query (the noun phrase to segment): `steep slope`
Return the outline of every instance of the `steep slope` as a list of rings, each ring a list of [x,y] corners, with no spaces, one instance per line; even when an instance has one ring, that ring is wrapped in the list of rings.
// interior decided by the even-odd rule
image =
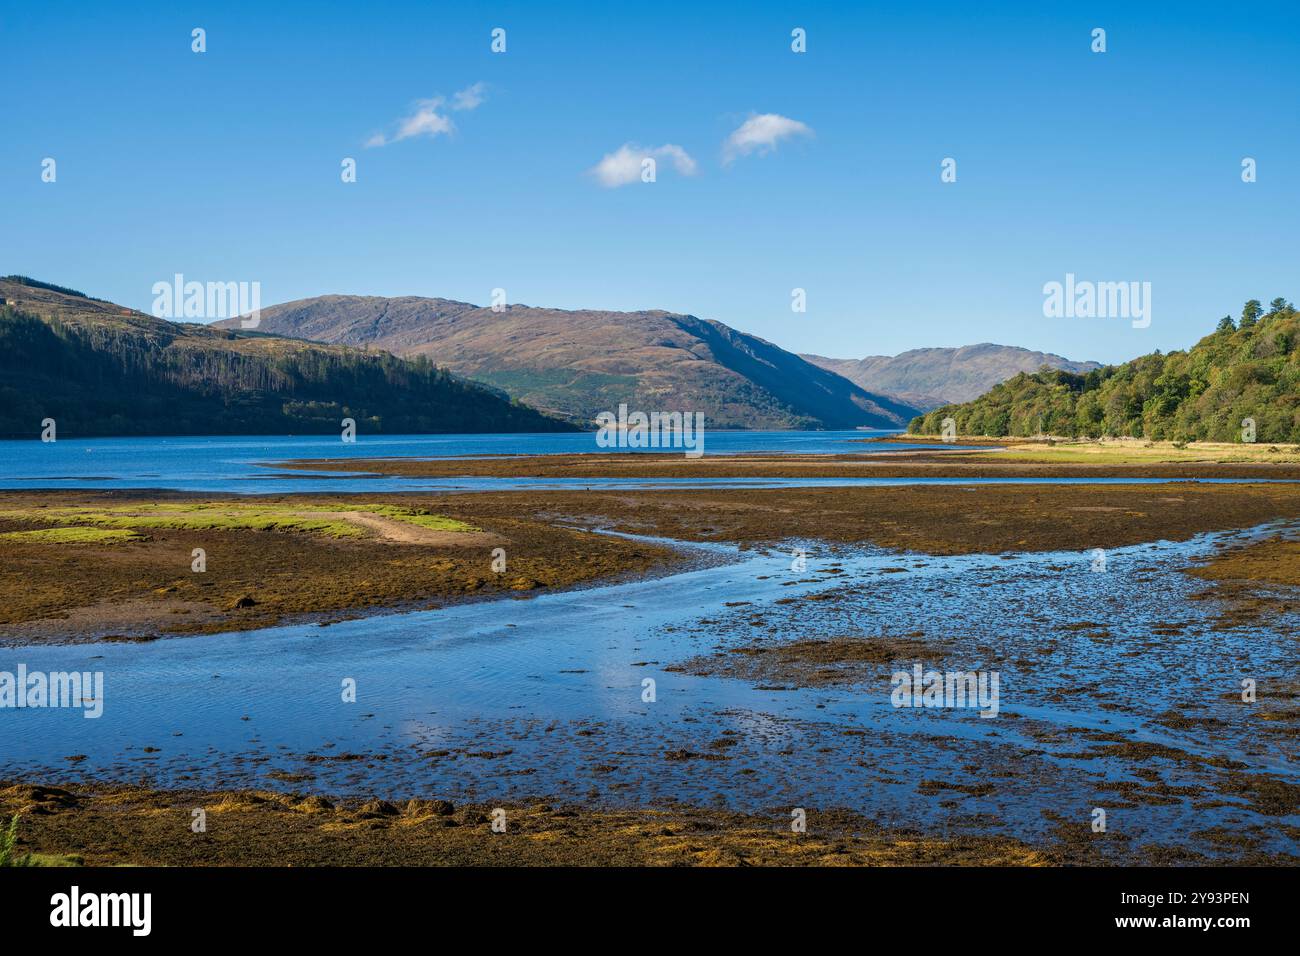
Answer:
[[[927,410],[944,404],[968,401],[982,395],[995,385],[1021,372],[1037,372],[1044,366],[1082,374],[1099,367],[1097,362],[1073,362],[1058,355],[1009,346],[982,343],[959,348],[926,348],[907,351],[895,356],[869,356],[860,360],[828,358],[809,354],[801,355],[807,361],[843,376],[866,390],[889,394]]]
[[[1254,422],[1254,441],[1300,443],[1300,314],[1282,299],[1275,299],[1266,314],[1255,299],[1246,304],[1240,327],[1226,316],[1216,330],[1187,351],[1148,354],[1118,366],[1106,366],[1081,375],[1059,370],[1015,376],[974,401],[942,407],[912,421],[909,431],[935,435],[945,417],[953,417],[959,434],[998,436],[1050,435],[1100,437],[1143,437],[1154,440],[1245,441],[1243,420]]]
[[[517,400],[584,423],[624,402],[636,410],[702,411],[710,428],[806,428],[903,427],[919,408],[866,390],[759,338],[739,332],[719,322],[660,311],[631,312],[569,311],[511,305],[499,311],[444,299],[412,297],[389,298],[330,295],[262,308],[260,330],[273,334],[382,349],[406,356],[426,356],[460,375],[501,388]],[[235,328],[238,319],[217,324]]]
[[[0,436],[35,437],[44,418],[55,418],[60,436],[82,435],[339,433],[342,418],[354,418],[360,433],[560,431],[572,428],[435,367],[427,359],[403,360],[390,355],[163,320],[49,284],[9,276],[0,285]]]

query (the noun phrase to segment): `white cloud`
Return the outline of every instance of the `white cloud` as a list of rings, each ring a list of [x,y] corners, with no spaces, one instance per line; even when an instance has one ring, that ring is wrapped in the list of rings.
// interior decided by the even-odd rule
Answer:
[[[477,108],[486,99],[486,85],[480,82],[453,94],[450,103],[442,96],[417,101],[411,114],[399,120],[393,133],[387,136],[381,133],[375,133],[365,141],[365,147],[377,147],[419,136],[435,137],[439,135],[447,135],[455,131],[455,125],[445,113],[444,107],[454,111],[469,111]]]
[[[451,103],[451,109],[461,111],[476,109],[486,99],[486,83],[478,82],[454,94]]]
[[[813,136],[813,130],[804,123],[776,114],[753,114],[725,140],[723,147],[723,163],[728,164],[739,158],[755,153],[762,155],[772,151],[780,141],[796,136]]]
[[[654,159],[657,167],[666,160],[679,174],[689,176],[697,173],[697,162],[681,147],[671,143],[649,149],[628,142],[613,152],[606,155],[589,171],[604,187],[613,188],[641,181],[643,163],[647,159]]]

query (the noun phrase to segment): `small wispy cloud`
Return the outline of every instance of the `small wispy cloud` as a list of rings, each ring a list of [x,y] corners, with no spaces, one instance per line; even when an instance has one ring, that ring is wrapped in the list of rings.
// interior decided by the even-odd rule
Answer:
[[[478,82],[469,87],[454,94],[451,101],[451,109],[459,111],[475,110],[486,98],[486,83]]]
[[[416,101],[412,112],[398,121],[390,134],[376,133],[366,140],[365,147],[378,147],[420,136],[435,137],[452,133],[457,128],[446,112],[474,110],[486,100],[486,84],[479,82],[453,94],[449,99],[439,96]]]
[[[739,158],[753,154],[764,155],[774,150],[779,142],[797,136],[813,136],[813,130],[804,123],[778,114],[769,113],[752,115],[726,138],[723,145],[723,164],[729,164]]]
[[[627,143],[615,151],[604,156],[589,172],[604,187],[613,188],[641,181],[643,165],[646,159],[655,159],[656,169],[666,161],[679,174],[689,176],[697,174],[697,163],[681,146],[670,144],[649,148]]]

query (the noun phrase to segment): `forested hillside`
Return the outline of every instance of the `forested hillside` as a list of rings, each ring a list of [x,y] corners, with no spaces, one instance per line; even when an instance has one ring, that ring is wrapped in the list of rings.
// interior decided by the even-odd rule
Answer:
[[[263,434],[339,432],[342,418],[354,418],[361,433],[561,431],[572,427],[435,367],[427,358],[400,359],[388,354],[165,321],[48,284],[11,276],[0,285],[0,433],[7,437],[37,437],[43,418],[55,418],[60,437],[165,434]]]
[[[908,431],[917,434],[939,434],[944,417],[953,417],[959,434],[993,436],[1143,437],[1154,440],[1241,441],[1244,419],[1253,419],[1257,442],[1300,442],[1300,313],[1280,297],[1264,308],[1257,299],[1247,302],[1238,321],[1224,315],[1215,331],[1188,350],[1146,355],[1126,363],[1077,374],[1059,370],[1017,375],[974,401],[942,407],[912,420]]]

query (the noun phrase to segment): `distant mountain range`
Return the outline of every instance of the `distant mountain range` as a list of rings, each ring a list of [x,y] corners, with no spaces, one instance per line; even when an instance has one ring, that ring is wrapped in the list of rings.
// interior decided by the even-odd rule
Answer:
[[[903,427],[923,409],[904,400],[865,388],[763,340],[714,321],[662,311],[621,312],[560,310],[509,304],[498,310],[440,298],[328,295],[262,308],[260,331],[281,336],[380,349],[409,357],[425,357],[467,378],[500,388],[518,401],[585,425],[624,402],[634,409],[702,412],[712,428],[806,428]],[[217,325],[237,329],[238,318]]]
[[[907,351],[895,356],[871,356],[861,359],[838,359],[806,354],[801,357],[814,364],[845,377],[865,390],[893,395],[898,399],[927,411],[946,404],[969,401],[983,394],[996,385],[1022,372],[1035,373],[1045,366],[1082,375],[1101,366],[1095,362],[1075,362],[1054,354],[1014,347],[984,343],[960,348],[926,348]]]
[[[167,321],[49,283],[13,276],[0,280],[0,435],[29,435],[48,416],[68,435],[330,433],[352,417],[362,432],[557,431],[590,427],[597,414],[627,404],[632,410],[702,412],[709,428],[901,428],[930,409],[975,398],[1012,376],[1046,367],[1084,375],[1100,366],[1019,348],[985,344],[956,349],[934,348],[853,360],[798,355],[715,321],[669,312],[570,311],[515,305],[494,309],[440,298],[327,295],[263,308],[257,331],[244,330],[238,317],[209,325]]]
[[[167,321],[44,282],[12,276],[0,280],[0,435],[37,437],[46,418],[55,419],[58,436],[225,434],[340,433],[343,418],[354,418],[358,433],[565,431],[574,426],[517,404],[483,386],[461,380],[423,358],[408,361],[388,354]]]

